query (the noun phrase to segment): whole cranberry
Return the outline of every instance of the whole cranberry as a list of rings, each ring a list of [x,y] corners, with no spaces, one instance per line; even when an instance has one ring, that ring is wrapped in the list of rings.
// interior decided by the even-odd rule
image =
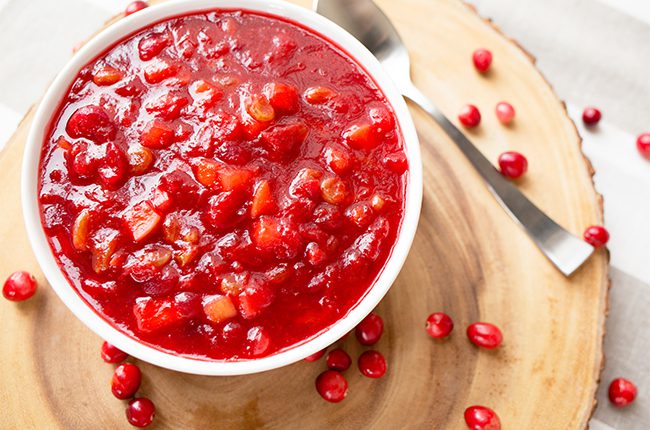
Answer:
[[[480,112],[477,107],[471,104],[468,104],[462,107],[458,115],[459,120],[465,127],[469,128],[473,128],[479,125],[481,120],[481,116]]]
[[[454,326],[453,321],[447,314],[440,312],[431,314],[427,319],[426,324],[426,331],[432,338],[437,339],[441,339],[447,337],[452,331]]]
[[[515,116],[515,110],[513,106],[507,102],[500,102],[496,105],[495,110],[497,118],[502,124],[506,125],[510,124],[513,120]]]
[[[155,416],[155,406],[152,401],[146,398],[135,398],[128,403],[126,410],[126,416],[129,423],[135,427],[144,428],[151,424]]]
[[[606,245],[609,239],[609,233],[605,228],[601,226],[593,225],[586,229],[583,236],[585,241],[597,249]]]
[[[115,370],[111,382],[111,388],[115,397],[119,399],[126,399],[134,396],[141,384],[141,371],[137,366],[129,363],[120,364]]]
[[[637,394],[637,388],[634,383],[624,378],[618,378],[613,380],[610,384],[608,393],[611,403],[618,407],[625,407],[634,402]]]
[[[502,174],[507,178],[516,179],[520,178],[527,170],[528,164],[526,157],[519,153],[514,151],[509,151],[501,154],[498,159],[498,163]]]
[[[264,328],[260,326],[256,326],[248,330],[246,340],[246,351],[250,354],[254,356],[258,356],[264,354],[270,346],[271,339],[268,333]]]
[[[330,370],[334,370],[342,372],[346,370],[350,367],[351,363],[351,359],[347,352],[342,349],[338,348],[329,352],[327,356],[326,361],[327,366]]]
[[[464,416],[466,423],[470,430],[501,430],[501,424],[499,418],[492,409],[482,406],[470,406],[464,411]]]
[[[127,6],[124,12],[125,16],[127,16],[144,9],[148,7],[148,4],[144,1],[134,1],[128,5]]]
[[[244,328],[239,322],[231,321],[225,325],[222,329],[221,337],[226,344],[232,345],[241,343],[244,341],[246,333]]]
[[[100,106],[91,104],[83,106],[77,109],[69,118],[66,125],[66,130],[69,135],[74,138],[83,138],[88,139],[98,144],[105,143],[114,139],[117,128],[104,109]]]
[[[16,271],[10,275],[4,283],[2,291],[3,295],[7,300],[14,301],[23,301],[32,297],[35,293],[37,289],[37,284],[36,280],[32,275],[25,271]]]
[[[500,346],[503,340],[503,336],[499,328],[491,323],[481,322],[476,322],[467,327],[467,335],[469,340],[477,346],[487,349],[494,349]]]
[[[371,378],[380,378],[386,373],[387,369],[386,361],[383,355],[377,351],[369,350],[361,354],[358,360],[358,365],[359,369],[364,376]]]
[[[325,353],[327,349],[328,348],[325,348],[305,358],[304,361],[310,362],[314,362],[320,359]]]
[[[128,358],[128,354],[127,354],[108,342],[104,341],[101,348],[101,358],[107,363],[117,364],[122,362]]]
[[[637,150],[643,157],[650,160],[650,132],[646,132],[639,135],[636,141]]]
[[[367,346],[373,345],[378,342],[382,335],[383,331],[383,321],[381,317],[373,312],[371,313],[358,324],[355,330],[355,335],[360,344]]]
[[[479,48],[474,51],[472,57],[473,62],[475,67],[479,72],[483,73],[487,72],[491,65],[493,57],[491,51],[483,48]]]
[[[318,376],[315,383],[318,393],[326,400],[330,402],[337,403],[341,401],[346,397],[348,388],[348,382],[342,374],[336,371],[328,370]]]
[[[586,107],[583,112],[582,117],[583,121],[586,125],[591,126],[596,125],[601,119],[602,115],[599,109],[592,107]]]

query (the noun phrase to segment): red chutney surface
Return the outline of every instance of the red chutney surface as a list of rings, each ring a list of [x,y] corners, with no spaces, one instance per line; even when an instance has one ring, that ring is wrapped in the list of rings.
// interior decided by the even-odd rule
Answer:
[[[246,359],[269,355],[310,338],[347,314],[371,287],[390,254],[403,217],[407,167],[402,138],[389,103],[363,69],[332,43],[296,24],[246,11],[216,11],[165,20],[119,43],[82,70],[63,101],[44,142],[41,159],[40,200],[44,228],[58,261],[71,283],[96,311],[123,331],[151,345],[183,355],[213,359]]]

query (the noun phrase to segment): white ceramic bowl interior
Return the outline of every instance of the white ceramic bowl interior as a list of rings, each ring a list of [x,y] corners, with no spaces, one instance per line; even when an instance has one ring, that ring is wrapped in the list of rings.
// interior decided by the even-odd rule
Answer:
[[[235,375],[259,372],[287,365],[302,359],[330,345],[354,328],[365,316],[371,312],[387,292],[397,276],[408,254],[418,223],[422,193],[422,168],[417,135],[404,100],[372,54],[359,42],[339,26],[309,10],[278,0],[176,0],[153,6],[118,21],[97,35],[80,49],[57,76],[46,93],[36,112],[25,150],[22,169],[22,203],[25,222],[32,248],[46,277],[59,297],[76,316],[102,338],[133,356],[158,366],[187,373],[207,375]],[[263,358],[238,361],[212,361],[181,356],[146,345],[117,329],[87,304],[65,278],[54,257],[42,227],[38,199],[39,160],[45,132],[62,99],[79,70],[116,42],[153,23],[169,17],[221,8],[253,10],[290,19],[325,36],[348,52],[374,79],[394,109],[403,135],[410,165],[408,180],[404,220],[394,249],[377,281],[362,300],[343,318],[321,333],[301,344]]]

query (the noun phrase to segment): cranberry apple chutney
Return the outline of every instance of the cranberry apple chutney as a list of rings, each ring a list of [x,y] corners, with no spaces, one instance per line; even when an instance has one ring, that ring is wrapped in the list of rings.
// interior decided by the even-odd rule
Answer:
[[[403,220],[408,166],[402,138],[392,107],[367,73],[341,49],[317,34],[294,23],[250,11],[219,10],[167,19],[119,42],[80,71],[53,118],[42,148],[39,199],[44,230],[60,267],[82,298],[113,326],[151,346],[185,356],[214,360],[236,360],[267,356],[307,340],[345,316],[371,288],[391,253]]]

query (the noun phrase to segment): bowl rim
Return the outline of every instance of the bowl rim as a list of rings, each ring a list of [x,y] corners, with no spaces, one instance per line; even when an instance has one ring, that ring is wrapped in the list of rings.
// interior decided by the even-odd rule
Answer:
[[[57,295],[78,319],[103,339],[136,358],[161,367],[181,372],[200,375],[240,375],[266,371],[296,362],[329,346],[349,332],[372,311],[389,290],[400,271],[411,247],[419,219],[422,195],[422,167],[417,133],[404,100],[377,60],[361,43],[339,26],[310,10],[281,0],[173,0],[149,7],[113,23],[92,38],[71,58],[51,83],[37,109],[29,132],[23,158],[21,181],[21,195],[23,215],[30,243],[37,260],[47,279]],[[38,184],[41,148],[45,134],[63,96],[80,70],[113,44],[153,23],[176,16],[216,9],[237,9],[259,12],[295,22],[319,34],[340,47],[369,74],[393,108],[402,133],[409,165],[404,216],[396,241],[386,263],[373,284],[356,305],[342,318],[312,337],[269,356],[244,360],[213,360],[182,356],[141,342],[117,329],[86,302],[68,281],[57,263],[46,237],[41,220],[38,198]]]

